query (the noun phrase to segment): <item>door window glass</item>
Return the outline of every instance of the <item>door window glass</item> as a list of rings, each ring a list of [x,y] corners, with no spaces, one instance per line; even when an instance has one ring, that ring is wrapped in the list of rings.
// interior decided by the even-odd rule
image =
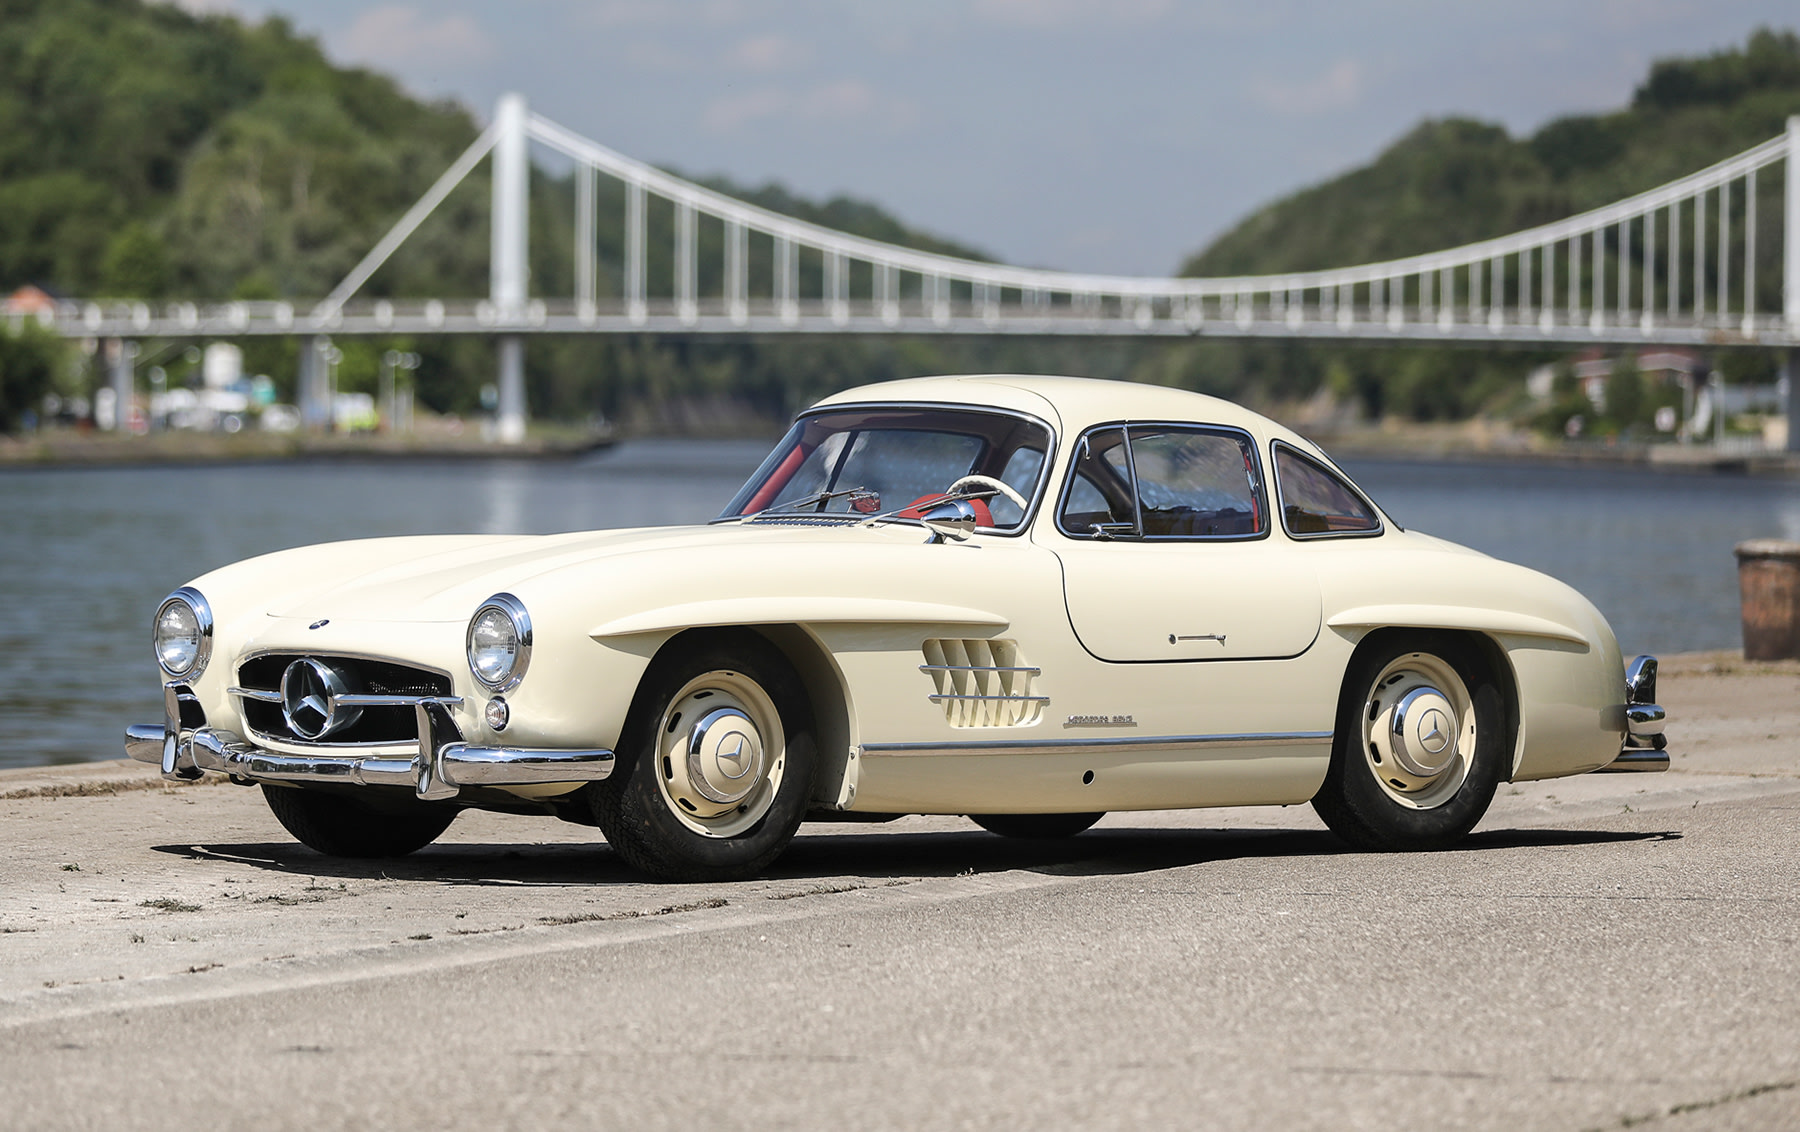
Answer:
[[[1131,457],[1135,470],[1144,536],[1242,536],[1257,534],[1262,526],[1247,439],[1233,435],[1177,429],[1153,430],[1131,428]]]
[[[1265,533],[1265,512],[1252,443],[1247,435],[1231,430],[1155,425],[1136,425],[1098,430],[1085,437],[1075,463],[1061,518],[1063,531],[1076,536],[1164,538],[1245,538]]]

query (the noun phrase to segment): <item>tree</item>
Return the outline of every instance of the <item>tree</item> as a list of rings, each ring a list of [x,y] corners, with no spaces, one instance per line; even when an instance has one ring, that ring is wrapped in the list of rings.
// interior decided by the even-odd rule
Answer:
[[[14,330],[4,321],[0,321],[0,433],[16,432],[22,415],[28,410],[35,409],[52,386],[65,347],[59,340],[29,322]]]

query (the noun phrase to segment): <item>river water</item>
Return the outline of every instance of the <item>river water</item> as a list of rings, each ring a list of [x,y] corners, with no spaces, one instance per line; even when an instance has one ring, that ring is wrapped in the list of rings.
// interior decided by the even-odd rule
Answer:
[[[166,592],[208,569],[255,554],[305,543],[393,534],[464,532],[521,533],[706,521],[717,513],[767,451],[764,442],[636,441],[576,462],[322,463],[118,469],[40,469],[0,473],[0,767],[118,758],[124,724],[160,720],[159,681],[146,638],[153,607]],[[1800,483],[1597,468],[1352,461],[1348,469],[1398,522],[1554,574],[1585,592],[1611,621],[1627,654],[1735,647],[1740,642],[1733,543],[1750,537],[1800,538]]]

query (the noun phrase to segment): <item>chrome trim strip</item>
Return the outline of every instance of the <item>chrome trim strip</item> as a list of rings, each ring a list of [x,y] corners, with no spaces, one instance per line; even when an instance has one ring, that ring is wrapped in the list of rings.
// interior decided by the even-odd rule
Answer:
[[[981,672],[1004,673],[1021,673],[1033,675],[1041,675],[1041,669],[1036,667],[1001,666],[919,665],[919,670],[923,672]]]
[[[384,663],[440,676],[454,684],[455,674],[450,670],[400,657],[335,648],[326,650],[311,651],[290,646],[257,649],[240,655],[236,660],[239,670],[247,662],[271,656],[282,656],[294,660],[309,658],[330,662],[338,659]],[[287,618],[283,620],[299,620],[299,618]]]
[[[456,696],[422,696],[400,695],[346,694],[335,697],[337,702],[346,706],[367,707],[411,707],[423,704],[433,704],[447,708],[462,706],[463,698]]]
[[[1105,738],[1073,740],[1019,740],[981,742],[917,743],[878,743],[861,745],[863,756],[950,756],[999,754],[1012,755],[1101,753],[1125,750],[1176,750],[1223,746],[1306,746],[1331,743],[1333,731],[1316,732],[1268,733]]]
[[[958,694],[932,694],[927,698],[933,702],[942,701],[986,701],[1024,703],[1034,702],[1043,703],[1051,702],[1048,696],[1022,695],[992,695]]]
[[[234,686],[227,689],[227,695],[247,699],[278,704],[282,702],[281,693],[277,690],[260,690]]]
[[[446,779],[458,786],[542,784],[602,780],[610,776],[615,764],[614,752],[603,749],[520,749],[450,744],[442,749],[442,763]]]
[[[1618,772],[1658,772],[1668,770],[1670,758],[1666,750],[1650,749],[1626,749],[1611,763],[1601,767],[1593,773]]]

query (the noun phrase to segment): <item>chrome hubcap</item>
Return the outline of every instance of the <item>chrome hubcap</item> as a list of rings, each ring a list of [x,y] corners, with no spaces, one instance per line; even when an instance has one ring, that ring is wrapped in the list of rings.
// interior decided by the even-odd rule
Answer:
[[[689,732],[687,760],[690,781],[698,792],[711,801],[722,804],[735,804],[748,795],[760,781],[763,758],[762,744],[754,722],[742,711],[734,707],[724,707],[705,713]]]
[[[1446,695],[1435,687],[1421,686],[1406,693],[1391,710],[1389,745],[1396,762],[1411,775],[1427,779],[1440,774],[1457,754],[1454,743],[1456,729],[1452,721],[1455,709]]]
[[[778,710],[758,683],[735,672],[711,671],[693,679],[678,692],[660,720],[657,777],[667,809],[683,824],[704,836],[732,837],[750,828],[766,814],[780,786],[785,768],[785,739]]]
[[[1472,698],[1458,673],[1446,662],[1432,654],[1416,653],[1394,659],[1376,676],[1365,705],[1363,754],[1369,770],[1388,796],[1410,807],[1424,809],[1438,806],[1455,794],[1465,778],[1476,748],[1476,724]]]

